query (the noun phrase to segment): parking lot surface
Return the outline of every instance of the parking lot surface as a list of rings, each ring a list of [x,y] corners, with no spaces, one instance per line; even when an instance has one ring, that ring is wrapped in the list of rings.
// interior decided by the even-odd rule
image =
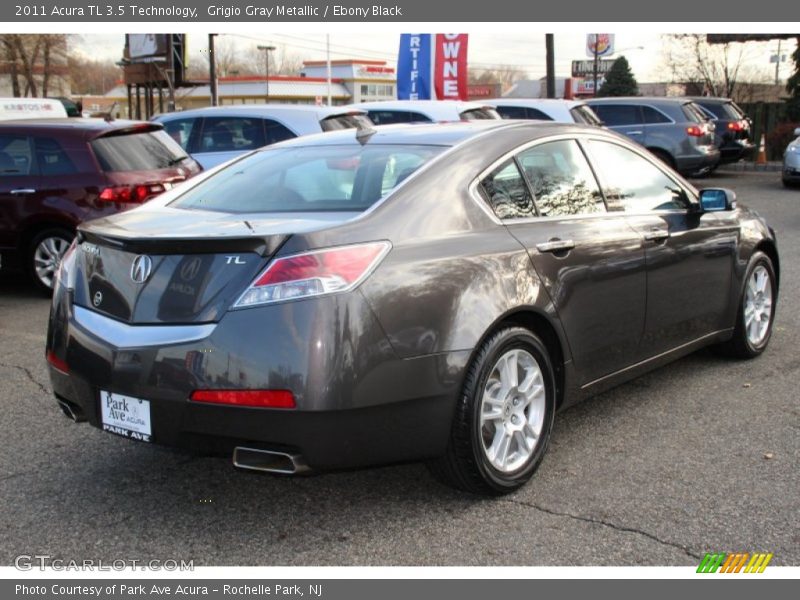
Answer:
[[[182,559],[205,565],[693,565],[709,551],[773,552],[773,565],[800,565],[800,405],[797,398],[800,366],[800,190],[784,190],[777,173],[736,172],[711,176],[697,185],[729,187],[767,218],[777,232],[782,270],[776,326],[769,350],[756,361],[732,361],[701,351],[559,414],[550,451],[531,483],[513,495],[495,499],[476,498],[442,487],[418,464],[296,478],[281,478],[234,471],[227,459],[193,456],[122,439],[64,418],[51,395],[43,356],[48,304],[19,274],[0,273],[0,519],[0,564],[10,565],[19,554],[47,554],[60,559]]]

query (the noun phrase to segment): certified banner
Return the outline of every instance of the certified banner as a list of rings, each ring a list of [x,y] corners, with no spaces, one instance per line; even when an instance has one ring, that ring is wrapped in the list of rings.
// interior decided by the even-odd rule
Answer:
[[[468,100],[468,77],[467,58],[468,34],[436,34],[435,45],[434,87],[437,99],[444,100]]]
[[[397,86],[398,100],[423,100],[436,99],[433,95],[432,74],[432,53],[431,34],[401,34],[397,73]]]
[[[468,96],[468,73],[467,60],[468,34],[402,34],[398,59],[397,80],[398,100],[424,100],[431,99],[466,100]]]

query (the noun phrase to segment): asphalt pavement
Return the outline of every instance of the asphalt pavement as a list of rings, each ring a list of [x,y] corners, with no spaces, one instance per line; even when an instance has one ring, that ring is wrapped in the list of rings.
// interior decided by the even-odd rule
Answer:
[[[785,190],[776,173],[737,172],[712,175],[699,184],[733,187],[741,201],[757,209],[776,228],[783,270],[776,326],[768,352],[755,361],[732,361],[701,351],[559,414],[550,451],[533,480],[518,493],[499,499],[478,499],[441,486],[418,464],[288,479],[235,471],[227,459],[192,456],[123,439],[63,418],[51,395],[43,356],[48,305],[18,274],[0,274],[0,564],[11,565],[18,554],[46,554],[63,560],[184,559],[198,565],[696,565],[707,551],[773,552],[773,565],[800,565],[800,406],[798,402],[800,358],[800,190]]]

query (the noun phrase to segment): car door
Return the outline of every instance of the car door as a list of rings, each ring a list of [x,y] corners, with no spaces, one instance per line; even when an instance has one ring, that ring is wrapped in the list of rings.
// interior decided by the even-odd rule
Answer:
[[[609,210],[624,216],[641,237],[647,260],[647,317],[641,347],[642,359],[657,355],[724,328],[724,319],[729,306],[733,264],[737,239],[737,231],[734,221],[713,213],[701,214],[697,209],[693,191],[668,172],[646,154],[608,140],[592,139],[587,144],[601,182]]]
[[[33,207],[38,204],[41,193],[39,176],[36,172],[31,136],[16,134],[0,134],[0,248],[13,249],[18,245],[20,229],[24,221],[34,212]]]
[[[630,138],[634,141],[642,145],[646,145],[646,132],[641,107],[637,104],[632,104],[622,103],[618,104],[607,103],[591,104],[591,107],[604,123],[608,127]]]
[[[646,284],[645,263],[640,237],[629,225],[623,215],[608,213],[597,181],[576,139],[562,139],[537,144],[524,150],[498,167],[483,179],[482,190],[497,215],[512,234],[524,245],[537,272],[550,297],[564,327],[581,384],[586,384],[629,365],[637,349],[644,324]]]

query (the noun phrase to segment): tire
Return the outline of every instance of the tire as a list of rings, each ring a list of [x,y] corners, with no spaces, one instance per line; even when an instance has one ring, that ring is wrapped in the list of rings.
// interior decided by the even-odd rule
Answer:
[[[756,251],[749,261],[744,284],[738,303],[736,322],[732,339],[718,346],[723,354],[737,358],[749,359],[760,355],[766,348],[770,340],[774,321],[778,290],[774,268],[771,260],[764,252]]]
[[[529,480],[543,459],[551,436],[555,407],[555,377],[549,353],[540,339],[529,330],[518,327],[509,327],[500,330],[483,343],[470,365],[454,416],[448,446],[444,456],[428,464],[434,476],[445,484],[472,493],[486,495],[500,495],[516,491]],[[516,386],[510,373],[516,373]]]
[[[28,248],[26,259],[27,269],[36,287],[45,294],[51,294],[54,280],[61,258],[71,243],[75,234],[62,228],[51,228],[38,233],[32,240]]]

